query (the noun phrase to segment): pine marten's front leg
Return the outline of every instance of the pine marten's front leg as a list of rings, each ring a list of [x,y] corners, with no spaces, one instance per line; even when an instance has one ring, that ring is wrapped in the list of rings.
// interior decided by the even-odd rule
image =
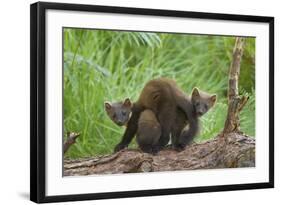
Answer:
[[[180,96],[177,100],[178,106],[179,106],[178,109],[180,109],[184,112],[189,124],[189,129],[187,130],[183,130],[180,135],[175,145],[174,145],[177,150],[183,150],[188,143],[191,142],[198,132],[199,130],[199,120],[193,105],[192,102],[185,97]]]
[[[114,151],[116,152],[121,150],[127,147],[132,140],[136,133],[138,128],[138,122],[140,115],[140,114],[142,110],[135,107],[132,108],[132,113],[131,117],[128,122],[125,132],[120,143],[115,146]]]

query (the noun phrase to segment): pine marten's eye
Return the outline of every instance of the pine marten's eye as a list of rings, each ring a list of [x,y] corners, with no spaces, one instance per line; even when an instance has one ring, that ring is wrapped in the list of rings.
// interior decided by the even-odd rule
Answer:
[[[116,114],[114,113],[112,117],[114,118],[112,119],[116,119]]]
[[[126,115],[126,111],[122,111],[122,115],[125,116]]]

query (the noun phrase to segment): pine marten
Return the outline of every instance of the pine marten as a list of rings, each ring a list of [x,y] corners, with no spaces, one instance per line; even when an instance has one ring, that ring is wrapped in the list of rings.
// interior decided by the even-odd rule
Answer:
[[[152,153],[154,152],[153,148],[157,143],[160,138],[161,134],[161,127],[154,113],[151,110],[147,109],[141,113],[139,118],[136,138],[139,146],[144,152]],[[107,113],[114,123],[120,126],[126,125],[129,120],[132,110],[132,104],[128,98],[123,102],[114,102],[116,103],[105,102],[105,108]],[[192,92],[191,99],[193,105],[197,111],[199,117],[207,112],[214,104],[216,100],[216,95],[211,95],[202,91],[195,87]],[[177,108],[175,120],[172,126],[171,132],[172,142],[173,147],[180,149],[182,147],[176,147],[179,143],[179,137],[183,130],[188,125],[188,121],[184,113],[181,109]],[[187,144],[193,140],[193,138],[187,139]]]
[[[175,81],[164,78],[160,78],[148,82],[143,89],[137,102],[132,104],[127,98],[123,103],[111,103],[106,102],[105,105],[106,110],[111,119],[118,125],[127,124],[126,130],[121,142],[115,147],[115,151],[118,151],[128,146],[135,134],[145,132],[140,128],[138,129],[139,118],[144,110],[148,109],[153,112],[155,117],[160,125],[161,130],[159,139],[156,144],[152,143],[151,148],[152,152],[156,153],[168,143],[170,138],[170,134],[171,132],[174,139],[173,141],[175,148],[181,150],[191,141],[198,131],[198,117],[207,112],[209,108],[213,106],[216,100],[216,95],[210,95],[203,92],[199,94],[199,90],[195,88],[192,93],[192,98],[184,94],[176,85]],[[188,121],[189,129],[183,129]],[[144,136],[145,138],[149,138],[149,136]],[[137,138],[141,138],[140,134]],[[131,112],[128,111],[131,107]],[[155,136],[151,136],[150,141],[151,139]],[[129,112],[127,114],[125,110]],[[150,131],[144,131],[148,133]]]
[[[182,110],[178,109],[177,108],[176,118],[174,124],[172,127],[172,143],[175,148],[179,150],[181,150],[188,144],[193,140],[194,136],[187,137],[186,133],[188,132],[188,126],[189,122]],[[209,109],[213,107],[217,99],[217,98],[216,94],[210,94],[200,90],[199,89],[195,87],[192,91],[191,97],[188,97],[192,104],[196,117],[200,117],[206,113]]]
[[[153,152],[152,147],[156,145],[157,145],[158,142],[160,138],[161,132],[161,127],[155,115],[151,110],[147,109],[142,112],[138,121],[138,127],[136,135],[136,140],[141,150],[148,153],[152,153]],[[126,126],[128,121],[129,121],[132,111],[132,104],[128,97],[127,99],[126,99],[122,102],[105,102],[105,109],[108,115],[113,122],[120,126]]]

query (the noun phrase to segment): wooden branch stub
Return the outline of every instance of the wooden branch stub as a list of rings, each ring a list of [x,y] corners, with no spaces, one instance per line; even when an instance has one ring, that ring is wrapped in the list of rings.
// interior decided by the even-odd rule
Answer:
[[[80,135],[80,133],[71,132],[67,132],[67,137],[64,143],[64,147],[63,150],[64,148],[64,153],[66,153],[66,152],[69,148],[70,146],[76,142],[77,137],[81,136]]]
[[[243,108],[249,99],[249,96],[242,96],[242,97],[239,104],[238,112],[240,112]]]
[[[240,131],[240,126],[239,113],[247,102],[248,98],[244,96],[242,97],[239,96],[238,85],[239,83],[240,67],[243,54],[245,38],[239,37],[237,37],[233,51],[233,57],[231,65],[229,71],[229,75],[228,96],[228,111],[223,132],[223,133],[238,132]]]

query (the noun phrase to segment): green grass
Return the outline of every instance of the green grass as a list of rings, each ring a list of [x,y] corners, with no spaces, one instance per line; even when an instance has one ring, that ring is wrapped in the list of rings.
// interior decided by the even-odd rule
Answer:
[[[190,93],[195,86],[201,89],[218,95],[218,103],[206,115],[201,118],[201,131],[196,140],[200,142],[216,136],[223,129],[227,108],[227,98],[228,70],[230,65],[235,38],[231,37],[199,35],[187,35],[137,32],[121,32],[73,29],[64,29],[64,131],[74,131],[82,133],[76,142],[65,155],[74,158],[111,153],[114,147],[121,139],[124,129],[115,125],[107,116],[103,107],[104,101],[118,101],[130,96],[131,100],[135,101],[146,82],[154,78],[161,77],[173,78],[186,93]],[[242,64],[240,79],[240,92],[251,97],[241,114],[241,129],[247,134],[255,136],[255,78],[255,38],[247,38]],[[131,146],[136,146],[134,141]]]

